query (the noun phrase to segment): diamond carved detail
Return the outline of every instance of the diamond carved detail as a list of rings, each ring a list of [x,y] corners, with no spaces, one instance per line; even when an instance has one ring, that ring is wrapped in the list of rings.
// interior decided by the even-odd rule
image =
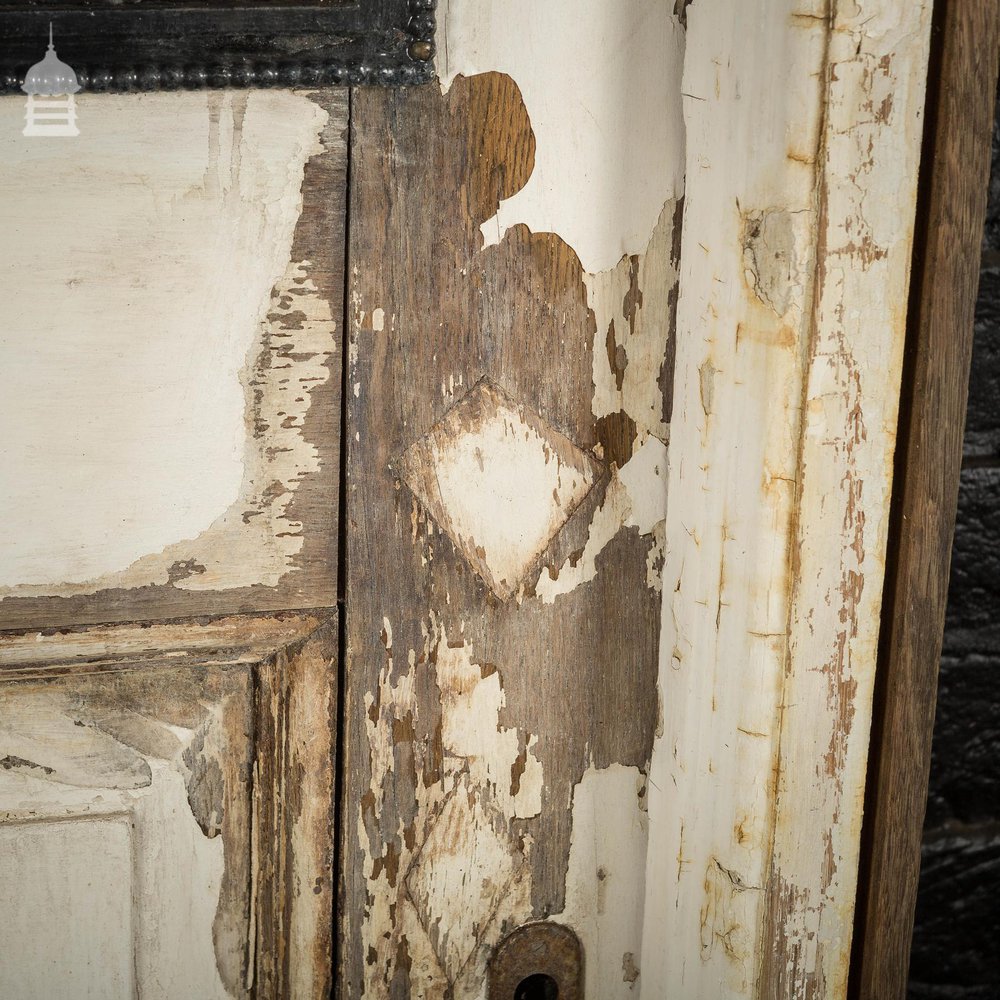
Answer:
[[[455,983],[471,956],[512,880],[522,856],[513,846],[505,830],[499,834],[496,827],[504,823],[502,816],[485,808],[479,796],[466,779],[460,783],[444,804],[405,879],[405,886],[419,919],[450,982]]]
[[[413,443],[394,466],[398,474],[492,591],[503,600],[515,593],[522,579],[593,487],[601,472],[599,463],[538,415],[524,407],[486,379],[481,381],[421,438]]]

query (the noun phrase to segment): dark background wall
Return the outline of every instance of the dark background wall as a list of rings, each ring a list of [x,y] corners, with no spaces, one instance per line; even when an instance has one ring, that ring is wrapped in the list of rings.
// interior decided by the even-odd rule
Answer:
[[[994,122],[992,175],[983,247],[962,474],[941,669],[910,976],[911,1000],[998,1000],[1000,996],[1000,112]]]

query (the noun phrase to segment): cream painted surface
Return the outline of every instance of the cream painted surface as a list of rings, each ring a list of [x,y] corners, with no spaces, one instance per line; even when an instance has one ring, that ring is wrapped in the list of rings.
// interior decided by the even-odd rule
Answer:
[[[673,259],[680,221],[677,200],[671,199],[661,205],[657,222],[647,245],[638,254],[622,257],[612,269],[584,275],[589,305],[595,315],[596,333],[593,356],[593,413],[598,418],[624,410],[636,423],[640,441],[650,434],[666,442],[669,430],[664,414],[663,387],[658,377],[671,335],[670,301],[678,286],[678,261]],[[682,163],[683,144],[671,150],[673,158]]]
[[[437,653],[437,680],[441,693],[442,715],[442,743],[448,753],[469,759],[469,773],[477,785],[490,788],[492,796],[505,816],[530,819],[541,811],[542,767],[531,749],[536,737],[528,737],[524,750],[523,768],[516,792],[512,788],[511,767],[521,754],[519,733],[499,725],[499,717],[505,703],[499,672],[486,672],[481,665],[473,661],[471,648],[465,643],[450,645],[444,631]]]
[[[10,251],[0,284],[7,305],[0,333],[0,417],[5,528],[0,541],[0,596],[66,593],[176,581],[178,586],[222,588],[275,582],[303,542],[285,511],[297,483],[316,466],[315,449],[302,446],[300,424],[309,404],[305,383],[329,377],[323,362],[333,346],[333,318],[290,258],[305,161],[320,151],[318,136],[327,115],[306,97],[279,91],[84,97],[79,101],[81,136],[68,143],[21,137],[22,100],[0,100],[0,128],[7,137],[0,189],[0,231]],[[310,359],[290,372],[254,372],[263,341],[290,307],[306,316],[291,340],[294,355]],[[270,453],[253,436],[254,390],[263,396],[261,416],[276,429]]]
[[[34,766],[18,765],[0,770],[0,869],[10,863],[34,884],[45,928],[34,944],[0,953],[0,984],[24,984],[49,1000],[104,999],[120,988],[123,996],[133,997],[131,975],[143,1000],[173,1000],[185,996],[219,1000],[245,995],[242,989],[228,991],[221,980],[212,938],[223,868],[222,837],[206,838],[191,812],[183,774],[165,760],[147,760],[148,779],[138,787],[128,778],[121,783],[110,773],[88,785],[63,783],[60,765],[32,747],[23,748],[23,757],[35,752]],[[19,925],[26,934],[34,918],[22,895],[7,891],[7,871],[0,880],[0,914],[7,929]],[[46,977],[39,976],[36,966],[39,941],[61,951]],[[6,716],[20,714],[15,701],[5,700]],[[3,989],[3,996],[29,997],[35,994]],[[86,764],[86,749],[80,748],[78,767]],[[98,954],[112,963],[106,968],[96,964]],[[54,825],[65,831],[64,837],[49,833]],[[101,912],[109,918],[109,924],[96,923]],[[120,969],[127,955],[128,979]],[[92,952],[97,936],[102,952]],[[120,825],[128,836],[122,845]],[[81,914],[85,926],[76,927]],[[77,992],[85,984],[91,992]]]
[[[800,465],[800,512],[795,540],[797,565],[792,597],[787,678],[784,689],[771,886],[775,938],[802,943],[798,955],[789,949],[771,973],[771,983],[789,996],[842,997],[846,990],[879,627],[898,405],[932,3],[928,0],[902,5],[886,0],[836,3],[828,53],[829,77],[820,196],[823,225],[817,236],[826,253],[817,284],[814,340],[805,393]]]
[[[660,682],[664,721],[650,771],[650,821],[642,975],[644,997],[809,998],[843,996],[851,922],[899,377],[927,49],[929,4],[869,0],[834,2],[832,24],[822,3],[733,4],[730,0],[701,0],[689,7],[685,83],[688,154],[670,465]]]
[[[134,996],[132,906],[132,846],[128,816],[112,816],[99,819],[22,823],[0,823],[0,913],[8,915],[4,922],[4,943],[0,958],[0,996],[20,1000],[131,1000]]]
[[[669,459],[660,686],[664,731],[655,746],[650,772],[650,841],[645,896],[642,991],[645,997],[748,997],[753,989],[768,859],[770,787],[788,614],[789,533],[795,507],[797,408],[809,329],[808,285],[790,287],[788,311],[780,317],[760,300],[745,279],[743,213],[774,209],[791,213],[808,235],[814,208],[812,163],[788,155],[801,149],[810,161],[816,148],[824,38],[822,19],[810,31],[791,22],[792,4],[743,5],[717,0],[689,6],[685,78],[688,166],[682,245],[674,404]],[[742,101],[742,94],[769,95],[767,100]],[[788,78],[803,82],[789,90]]]
[[[641,972],[642,907],[636,905],[643,895],[648,826],[645,808],[646,778],[637,768],[615,765],[604,770],[589,769],[574,789],[572,844],[566,880],[566,908],[553,918],[572,927],[582,942],[585,958],[585,983],[587,996],[607,1000],[625,1000],[639,995]]]
[[[535,232],[555,231],[574,248],[587,272],[612,269],[623,255],[643,252],[665,203],[682,194],[684,133],[679,99],[684,33],[666,0],[546,0],[442,0],[437,38],[442,85],[447,87],[455,76],[496,70],[509,74],[520,87],[536,138],[535,168],[524,188],[501,205],[496,217],[481,226],[487,243],[497,243],[508,228],[522,222]]]
[[[401,476],[491,588],[500,598],[512,595],[524,575],[593,486],[599,471],[595,462],[560,433],[488,383],[478,384],[429,433],[411,446],[398,462]]]

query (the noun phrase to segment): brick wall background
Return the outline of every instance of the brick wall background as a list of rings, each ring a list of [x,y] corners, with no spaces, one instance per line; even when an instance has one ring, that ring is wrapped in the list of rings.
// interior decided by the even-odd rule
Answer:
[[[916,920],[911,958],[909,997],[913,1000],[1000,1000],[1000,101],[993,131],[993,163],[982,257],[964,455],[941,668]]]

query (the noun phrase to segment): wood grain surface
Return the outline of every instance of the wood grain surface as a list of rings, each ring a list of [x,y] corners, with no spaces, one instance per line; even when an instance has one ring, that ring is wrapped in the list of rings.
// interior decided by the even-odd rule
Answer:
[[[529,178],[535,142],[519,92],[508,76],[492,73],[456,79],[449,90],[353,93],[347,406],[347,642],[339,985],[342,997],[480,996],[491,950],[505,933],[530,918],[579,921],[589,966],[622,986],[624,954],[615,942],[641,928],[645,772],[656,722],[656,655],[660,613],[658,529],[634,505],[623,511],[627,475],[654,454],[665,458],[665,442],[636,424],[666,429],[663,384],[669,385],[673,206],[666,208],[661,227],[661,280],[651,274],[653,254],[624,260],[605,296],[619,318],[598,328],[580,261],[558,236],[515,226],[496,245],[484,246],[480,226]],[[594,417],[594,382],[616,384],[626,392],[612,412]],[[635,382],[655,401],[650,415],[629,412],[628,393]],[[652,522],[662,521],[665,490],[650,461]],[[576,865],[569,858],[576,841],[615,859]],[[607,780],[624,796],[626,809],[591,796]],[[628,843],[593,831],[621,820]],[[644,362],[639,339],[643,321],[654,350]],[[573,813],[590,809],[591,825],[582,833]],[[595,547],[602,517],[613,526]]]

